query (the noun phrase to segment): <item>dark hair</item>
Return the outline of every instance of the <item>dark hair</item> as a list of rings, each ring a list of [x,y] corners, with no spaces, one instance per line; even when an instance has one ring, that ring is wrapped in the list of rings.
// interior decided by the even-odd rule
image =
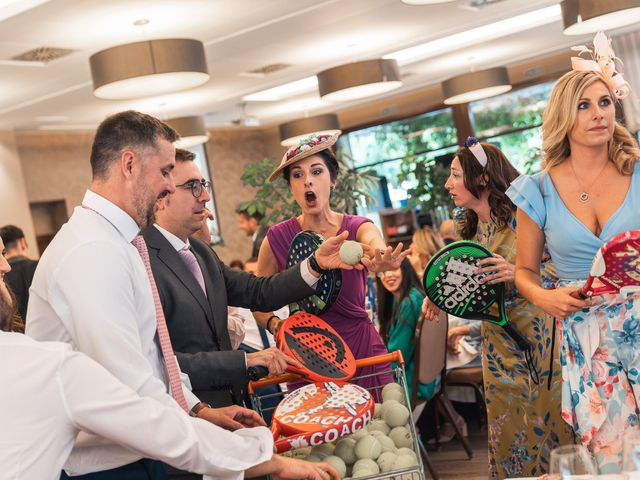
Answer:
[[[326,149],[318,152],[312,155],[321,157],[325,165],[329,171],[330,177],[332,181],[336,181],[338,177],[339,173],[339,164],[337,159],[334,153],[330,149]],[[297,162],[287,166],[283,169],[282,174],[283,178],[289,183],[290,181],[290,170]]]
[[[11,300],[11,306],[6,305],[7,308],[5,308],[6,301],[2,295],[0,295],[0,304],[2,308],[0,310],[5,311],[6,315],[0,316],[0,331],[24,333],[25,329],[24,322],[17,310],[17,300],[9,285],[5,283],[5,285],[9,293]]]
[[[243,215],[246,219],[254,218],[259,224],[264,217],[264,214],[260,213],[256,211],[250,214],[249,214],[247,210],[239,207],[235,209],[238,215]]]
[[[408,258],[404,258],[401,263],[400,268],[402,275],[402,280],[399,291],[400,293],[400,300],[396,302],[395,309],[393,306],[394,295],[385,288],[380,278],[376,276],[377,299],[378,307],[377,309],[380,327],[380,334],[386,345],[388,342],[388,336],[392,326],[396,324],[400,305],[405,298],[409,300],[414,308],[413,302],[409,295],[411,290],[415,288],[423,292],[421,283],[415,271]]]
[[[229,264],[229,267],[233,268],[237,268],[241,270],[244,270],[244,265],[242,261],[238,259],[233,259],[235,260],[231,260]]]
[[[0,236],[5,244],[5,248],[14,248],[19,240],[25,238],[24,232],[18,227],[13,225],[4,225],[0,230]]]
[[[173,128],[156,118],[146,114],[130,110],[110,115],[99,125],[92,145],[90,161],[92,169],[93,179],[106,179],[111,165],[120,156],[124,150],[129,149],[138,151],[142,149],[157,149],[157,141],[161,138],[171,142],[178,140],[179,136]]]
[[[192,161],[195,159],[195,154],[188,150],[180,148],[176,148],[175,155],[175,159],[177,162],[181,162]]]
[[[463,172],[463,179],[466,189],[478,199],[482,191],[488,189],[489,193],[488,200],[492,217],[496,220],[498,230],[502,230],[507,227],[509,218],[517,211],[515,206],[505,193],[512,181],[519,176],[519,172],[514,168],[500,149],[493,145],[483,142],[481,144],[487,156],[487,165],[483,168],[470,150],[466,147],[460,147],[454,156],[459,159]],[[477,232],[478,217],[476,213],[470,209],[466,209],[457,225],[461,238],[470,239],[474,238]],[[482,185],[485,180],[487,185]]]

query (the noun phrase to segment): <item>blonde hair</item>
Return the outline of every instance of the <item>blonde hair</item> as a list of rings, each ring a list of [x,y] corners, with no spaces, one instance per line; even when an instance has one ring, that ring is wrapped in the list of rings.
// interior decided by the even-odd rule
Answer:
[[[543,115],[542,131],[543,139],[543,159],[542,167],[546,170],[558,165],[568,158],[571,153],[568,135],[575,123],[579,101],[585,89],[598,81],[602,82],[610,92],[611,98],[615,99],[614,94],[598,75],[590,71],[576,71],[572,70],[561,77],[556,83],[553,89]],[[632,173],[634,166],[634,162],[640,158],[640,152],[636,141],[626,128],[615,122],[613,135],[609,142],[608,150],[609,158],[615,165],[620,173],[627,175]]]
[[[424,266],[434,254],[444,246],[439,234],[436,231],[429,227],[424,227],[415,232],[412,237],[412,250],[419,255],[422,265]]]

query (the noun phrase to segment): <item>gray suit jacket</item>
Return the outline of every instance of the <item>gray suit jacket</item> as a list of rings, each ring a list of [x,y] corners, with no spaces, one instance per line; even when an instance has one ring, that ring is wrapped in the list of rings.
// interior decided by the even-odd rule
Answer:
[[[200,399],[216,406],[224,406],[234,403],[234,397],[239,400],[239,393],[246,387],[248,380],[243,351],[231,350],[227,326],[227,306],[231,305],[261,311],[271,311],[316,292],[304,282],[297,266],[271,277],[258,277],[226,266],[209,246],[194,238],[189,239],[193,251],[203,272],[207,293],[206,297],[195,278],[174,248],[157,228],[149,227],[142,232],[148,247],[153,274],[156,281],[172,344],[182,371],[189,375],[194,392]]]

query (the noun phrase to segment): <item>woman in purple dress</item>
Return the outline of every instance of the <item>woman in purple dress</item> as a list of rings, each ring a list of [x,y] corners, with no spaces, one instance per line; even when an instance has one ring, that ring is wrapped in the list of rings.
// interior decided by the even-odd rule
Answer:
[[[370,220],[364,217],[334,212],[330,206],[330,196],[338,177],[338,162],[331,149],[337,140],[337,135],[311,135],[286,152],[279,166],[268,179],[273,182],[280,174],[285,178],[295,199],[302,211],[300,215],[270,227],[261,247],[258,259],[258,274],[263,276],[270,275],[285,269],[289,247],[295,235],[302,231],[311,230],[327,238],[348,232],[347,239],[357,241],[370,247],[371,256],[365,256],[361,261],[371,272],[379,272],[399,268],[402,259],[409,254],[409,250],[402,252],[402,243],[394,250],[386,246],[378,229]],[[337,300],[321,317],[340,334],[352,351],[356,359],[388,353],[385,345],[370,319],[365,308],[366,270],[342,270],[342,286]],[[273,333],[279,326],[280,320],[268,313],[253,312],[258,322]],[[367,388],[379,386],[393,381],[391,374],[379,374],[356,382]],[[390,364],[380,364],[357,370],[356,377],[390,370]]]

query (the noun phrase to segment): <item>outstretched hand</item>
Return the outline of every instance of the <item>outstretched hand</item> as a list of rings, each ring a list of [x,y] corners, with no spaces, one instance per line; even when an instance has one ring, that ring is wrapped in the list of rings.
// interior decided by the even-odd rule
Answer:
[[[399,268],[403,259],[408,256],[411,252],[410,248],[402,252],[403,243],[399,243],[394,250],[389,246],[384,249],[379,249],[370,257],[364,256],[361,261],[367,268],[371,272],[381,272],[389,270],[395,270]]]
[[[346,239],[348,238],[349,232],[345,231],[338,235],[327,239],[326,239],[315,252],[315,258],[321,268],[329,270],[330,269],[342,269],[349,270],[354,269],[361,270],[365,267],[360,263],[353,265],[348,264],[343,261],[340,256],[340,248]],[[369,246],[361,243],[365,257],[370,250]]]

